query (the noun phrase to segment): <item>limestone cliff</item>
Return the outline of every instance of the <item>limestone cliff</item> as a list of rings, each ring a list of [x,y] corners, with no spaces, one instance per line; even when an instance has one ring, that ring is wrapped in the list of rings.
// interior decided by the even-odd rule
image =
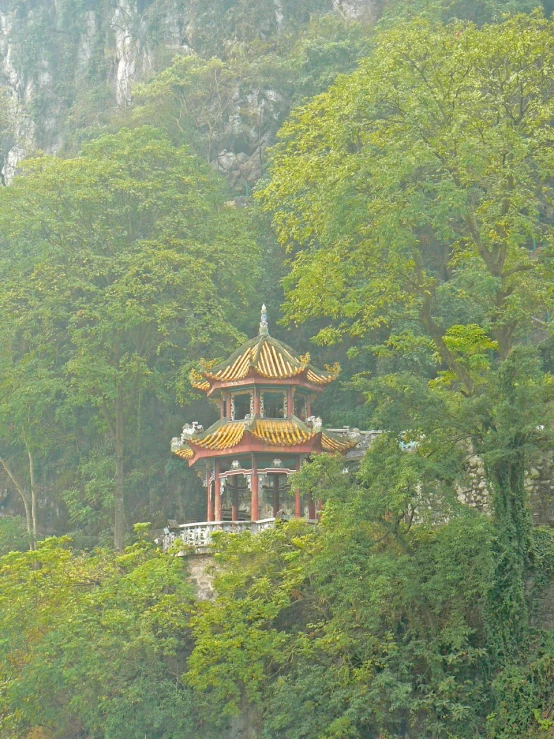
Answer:
[[[174,55],[180,53],[197,53],[207,58],[225,53],[231,45],[242,43],[254,34],[263,39],[281,32],[286,23],[304,23],[316,14],[335,12],[347,19],[373,18],[378,7],[375,0],[204,0],[17,0],[0,0],[0,76],[7,94],[10,124],[3,138],[0,164],[5,180],[10,179],[22,157],[37,149],[52,153],[60,152],[71,136],[79,138],[79,132],[103,124],[110,110],[130,105],[133,83],[146,79],[168,64]],[[258,109],[262,117],[280,119],[281,109],[278,91],[240,91],[248,107]],[[232,170],[236,180],[238,163],[227,150],[216,151],[217,166],[224,172]],[[229,127],[240,125],[235,110],[230,116]],[[247,167],[255,170],[250,180],[258,174],[255,162],[250,161]],[[262,140],[265,132],[257,132],[256,136]]]

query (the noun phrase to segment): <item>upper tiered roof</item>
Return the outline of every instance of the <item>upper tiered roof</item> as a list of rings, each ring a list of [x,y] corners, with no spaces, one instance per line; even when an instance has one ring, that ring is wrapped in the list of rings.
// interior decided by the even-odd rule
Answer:
[[[299,355],[290,347],[269,335],[268,331],[266,309],[263,305],[259,335],[243,344],[226,360],[212,367],[206,366],[199,372],[192,373],[191,380],[193,386],[210,394],[215,387],[224,387],[228,384],[235,385],[238,381],[250,379],[254,381],[298,379],[314,389],[321,389],[338,377],[340,369],[338,365],[320,370],[310,364],[310,354]]]
[[[321,419],[310,418],[304,421],[289,412],[285,418],[267,418],[259,408],[238,421],[223,417],[205,431],[196,424],[185,427],[181,436],[174,439],[172,445],[173,452],[193,465],[200,459],[241,452],[262,452],[268,450],[290,450],[295,453],[328,452],[346,452],[357,443],[322,429]],[[191,380],[193,385],[211,395],[216,391],[224,394],[224,388],[236,389],[249,384],[273,385],[277,388],[292,384],[292,392],[302,387],[309,397],[319,391],[336,378],[339,372],[339,366],[319,370],[311,364],[309,354],[301,356],[285,344],[269,336],[266,309],[263,305],[259,335],[241,346],[225,361],[213,366],[205,365],[202,371],[193,373]]]

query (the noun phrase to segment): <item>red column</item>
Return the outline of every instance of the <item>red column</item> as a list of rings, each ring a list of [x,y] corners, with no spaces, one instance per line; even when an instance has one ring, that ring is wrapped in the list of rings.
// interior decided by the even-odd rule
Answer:
[[[279,474],[273,474],[273,516],[276,517],[280,507],[279,484]]]
[[[315,503],[311,496],[308,499],[308,516],[309,520],[315,520],[316,518],[316,508]]]
[[[288,409],[287,417],[291,418],[294,413],[294,411],[292,389],[291,387],[288,387],[287,392],[287,411]]]
[[[253,463],[251,481],[251,520],[256,522],[259,518],[259,511],[258,488],[258,477],[257,462],[254,454],[253,457]]]
[[[212,494],[212,482],[208,482],[207,489],[207,521],[210,522],[214,521],[214,510]]]
[[[215,521],[220,522],[222,519],[221,488],[220,471],[220,461],[218,458],[215,463]]]
[[[312,415],[311,412],[311,398],[308,394],[307,396],[306,399],[306,417],[308,418]]]
[[[254,388],[254,415],[259,417],[260,413],[260,392],[259,388],[255,387]]]
[[[231,510],[232,514],[232,521],[237,521],[238,519],[239,494],[238,489],[238,476],[234,476],[229,478],[229,483],[232,482],[232,506]]]
[[[302,515],[302,505],[301,496],[298,488],[295,492],[295,514],[296,518],[300,518]],[[299,471],[300,469],[300,458],[298,458],[296,464],[296,470]]]

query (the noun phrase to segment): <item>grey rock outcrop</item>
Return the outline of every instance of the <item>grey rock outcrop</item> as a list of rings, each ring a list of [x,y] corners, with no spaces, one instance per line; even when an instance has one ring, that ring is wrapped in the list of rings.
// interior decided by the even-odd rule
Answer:
[[[195,0],[99,0],[85,6],[64,4],[59,0],[22,0],[18,3],[0,2],[0,81],[7,93],[10,120],[9,131],[1,138],[0,167],[6,182],[13,177],[21,158],[39,149],[52,154],[61,150],[79,122],[86,127],[106,122],[108,110],[127,107],[131,102],[133,84],[148,78],[168,63],[176,53],[213,55],[213,50],[200,48],[209,30],[202,6]],[[289,109],[289,103],[281,92],[275,89],[254,89],[238,79],[232,106],[208,156],[213,167],[226,176],[237,194],[245,194],[262,173],[265,149],[274,142],[275,133]],[[320,13],[334,11],[348,20],[373,20],[379,15],[379,0],[322,0],[317,5]],[[284,0],[274,0],[273,8],[259,29],[261,36],[280,33],[285,23],[299,13],[299,4]],[[223,33],[228,32],[230,44],[236,43],[236,30],[223,24]]]
[[[351,20],[376,20],[380,14],[381,8],[380,3],[373,0],[333,0],[333,6],[336,12],[340,13],[345,18]]]
[[[24,0],[21,4],[0,4],[0,80],[6,92],[11,128],[2,145],[2,172],[6,182],[12,178],[21,159],[36,149],[51,153],[57,153],[66,141],[66,119],[71,115],[78,117],[89,102],[87,97],[102,96],[102,103],[96,106],[105,113],[106,109],[127,106],[131,100],[131,89],[134,82],[145,78],[157,69],[160,50],[176,52],[184,48],[183,29],[190,21],[189,0],[164,2],[164,14],[153,15],[141,9],[142,0],[116,0],[113,4],[102,0],[84,10],[74,9],[70,11],[59,2]],[[155,19],[157,36],[151,31]]]

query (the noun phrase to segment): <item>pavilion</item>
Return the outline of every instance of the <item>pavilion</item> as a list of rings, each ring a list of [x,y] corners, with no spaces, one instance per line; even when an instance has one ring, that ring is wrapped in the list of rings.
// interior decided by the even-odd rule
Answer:
[[[312,402],[322,390],[338,376],[339,366],[318,369],[311,364],[309,353],[301,356],[288,346],[269,335],[266,309],[263,305],[258,336],[246,342],[223,362],[214,366],[206,364],[191,376],[192,385],[218,404],[220,419],[205,431],[196,423],[184,426],[181,436],[172,440],[172,452],[195,469],[203,481],[206,491],[206,524],[205,539],[213,528],[229,522],[233,531],[243,522],[252,528],[257,524],[272,523],[277,517],[304,516],[313,521],[316,517],[316,500],[302,500],[299,492],[289,496],[289,475],[299,470],[302,462],[315,453],[347,453],[357,442],[323,428],[321,419],[312,415]]]

